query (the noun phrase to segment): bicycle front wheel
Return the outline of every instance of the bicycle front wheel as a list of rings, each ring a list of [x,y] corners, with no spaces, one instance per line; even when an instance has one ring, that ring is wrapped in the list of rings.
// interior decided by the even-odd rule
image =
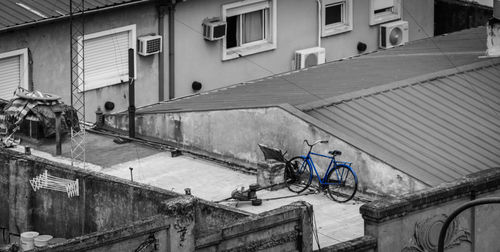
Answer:
[[[328,192],[332,199],[338,202],[347,202],[353,198],[357,190],[358,182],[357,177],[350,167],[345,165],[337,165],[336,169],[331,170],[327,178],[328,187]]]
[[[285,183],[289,189],[289,190],[293,192],[300,193],[307,189],[310,186],[312,179],[311,169],[310,169],[309,165],[303,157],[297,156],[288,161],[286,164],[284,175],[284,179]]]

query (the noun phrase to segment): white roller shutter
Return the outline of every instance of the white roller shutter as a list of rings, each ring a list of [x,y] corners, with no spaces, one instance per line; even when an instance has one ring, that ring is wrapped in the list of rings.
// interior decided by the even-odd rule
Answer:
[[[18,56],[11,57],[0,59],[0,98],[9,100],[13,97],[13,93],[17,87],[21,85],[21,58],[22,57]]]
[[[91,89],[119,83],[128,80],[128,50],[130,47],[130,40],[129,31],[117,33],[90,39],[84,41],[84,47],[85,53],[84,57],[85,77],[85,81],[86,89]]]
[[[373,11],[384,9],[391,8],[394,6],[394,0],[373,0],[374,2],[374,6]]]

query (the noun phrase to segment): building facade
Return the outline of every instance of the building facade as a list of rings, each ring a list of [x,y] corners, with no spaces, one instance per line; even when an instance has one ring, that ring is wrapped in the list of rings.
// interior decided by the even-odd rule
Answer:
[[[128,65],[127,48],[136,48],[149,36],[161,37],[161,52],[148,55],[135,53],[136,105],[143,106],[157,102],[190,95],[297,69],[321,63],[336,60],[379,49],[379,28],[381,24],[399,20],[408,21],[408,40],[416,40],[433,35],[434,1],[386,0],[248,0],[241,1],[225,0],[199,0],[177,1],[175,5],[150,0],[122,1],[107,0],[107,4],[88,10],[85,16],[84,57],[85,80],[86,120],[95,121],[93,113],[99,106],[104,110],[106,101],[113,106],[106,106],[108,113],[125,110],[128,105]],[[59,2],[54,0],[39,4],[18,3],[3,10],[2,15],[7,24],[0,27],[0,96],[8,100],[17,85],[61,96],[66,103],[70,103],[70,23],[62,8],[49,2]],[[224,38],[212,40],[204,38],[203,22],[209,20],[218,20],[227,26]],[[306,59],[297,58],[296,52],[304,49],[316,55]],[[21,15],[19,11],[25,11],[27,15]]]

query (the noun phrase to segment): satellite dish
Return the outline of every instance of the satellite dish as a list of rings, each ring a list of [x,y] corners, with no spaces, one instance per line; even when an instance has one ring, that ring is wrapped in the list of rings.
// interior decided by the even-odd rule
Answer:
[[[402,35],[403,31],[398,27],[395,27],[395,28],[391,30],[389,37],[389,42],[390,40],[391,45],[397,45],[401,44],[402,40]]]
[[[305,62],[305,67],[307,68],[312,66],[316,66],[318,63],[318,58],[316,54],[314,53],[310,53],[312,54],[307,55]]]

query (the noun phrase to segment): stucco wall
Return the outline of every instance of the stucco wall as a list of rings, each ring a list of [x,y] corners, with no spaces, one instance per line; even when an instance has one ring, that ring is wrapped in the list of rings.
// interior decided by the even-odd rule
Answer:
[[[193,94],[191,85],[194,80],[203,83],[201,92],[259,78],[292,70],[292,61],[294,57],[294,51],[317,46],[318,41],[317,4],[315,0],[277,0],[277,6],[278,10],[277,29],[278,42],[277,49],[227,61],[222,61],[222,41],[210,42],[203,40],[201,24],[204,18],[221,17],[221,5],[228,3],[235,2],[234,0],[192,0],[178,3],[175,15],[176,45],[176,97]],[[353,0],[353,31],[321,38],[322,47],[326,47],[326,54],[327,62],[351,56],[358,54],[357,43],[362,42],[368,45],[366,52],[378,50],[378,25],[369,26],[369,0]],[[433,35],[434,16],[434,0],[402,0],[404,8],[402,19],[409,21],[410,29],[409,35],[411,40],[421,39]]]
[[[307,123],[298,117],[278,107],[268,108],[197,112],[137,115],[136,128],[138,134],[168,141],[184,149],[200,151],[204,154],[230,162],[239,163],[248,166],[249,170],[255,171],[257,162],[263,161],[263,155],[258,147],[259,143],[288,151],[287,158],[303,154],[307,151],[303,141],[307,139],[313,141],[320,139],[329,139],[329,145],[317,145],[313,151],[326,154],[330,150],[337,149],[343,152],[340,160],[353,162],[353,167],[358,175],[360,192],[388,195],[400,195],[426,188],[424,184],[416,180],[358,149],[318,128]],[[128,124],[127,115],[113,115],[106,118],[106,124],[112,127],[127,130]],[[318,160],[317,165],[318,170],[322,175],[326,170],[328,165],[327,160]]]
[[[68,21],[60,21],[0,34],[0,53],[6,52],[23,48],[29,48],[33,63],[33,68],[32,80],[34,89],[54,94],[61,96],[66,104],[70,104],[70,36],[69,31],[70,27]],[[97,14],[90,14],[86,16],[85,27],[86,34],[112,29],[129,25],[136,24],[136,35],[141,36],[158,32],[156,8],[153,4],[136,6],[132,8],[122,8],[118,10],[108,11]],[[137,106],[146,105],[158,101],[158,55],[144,57],[137,55],[137,77],[136,88],[141,91],[136,96],[136,102]],[[86,115],[88,121],[95,121],[95,111],[99,105],[104,111],[104,103],[109,100],[115,103],[115,109],[109,112],[119,111],[128,108],[128,84],[118,84],[100,89],[85,91]]]

